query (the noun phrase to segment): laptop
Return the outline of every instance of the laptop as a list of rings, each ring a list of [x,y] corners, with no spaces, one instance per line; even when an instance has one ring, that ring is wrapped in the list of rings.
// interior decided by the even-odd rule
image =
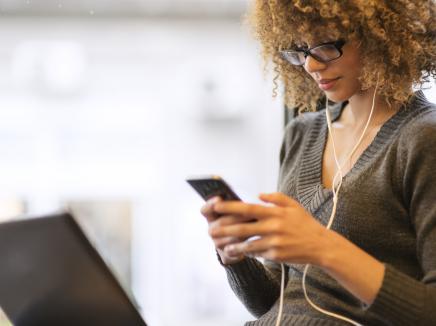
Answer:
[[[111,325],[142,326],[146,324],[127,295],[95,249],[90,243],[70,213],[60,214],[25,220],[19,220],[0,224],[0,306],[14,326],[61,325],[66,326]]]

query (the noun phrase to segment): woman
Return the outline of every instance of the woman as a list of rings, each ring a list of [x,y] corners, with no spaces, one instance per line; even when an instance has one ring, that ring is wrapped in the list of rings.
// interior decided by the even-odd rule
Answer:
[[[436,325],[436,106],[428,102],[421,91],[413,93],[412,86],[419,86],[431,76],[436,76],[435,1],[402,1],[256,0],[250,16],[266,60],[272,61],[277,77],[285,85],[285,101],[287,106],[314,109],[319,98],[324,95],[327,99],[325,110],[302,114],[287,125],[280,157],[281,163],[278,192],[258,196],[266,205],[222,201],[218,198],[210,199],[202,209],[220,261],[226,270],[231,287],[250,312],[259,319],[246,325],[270,325],[276,322],[280,306],[281,262],[285,272],[285,284],[282,323],[286,325]],[[262,263],[253,256],[263,258]]]

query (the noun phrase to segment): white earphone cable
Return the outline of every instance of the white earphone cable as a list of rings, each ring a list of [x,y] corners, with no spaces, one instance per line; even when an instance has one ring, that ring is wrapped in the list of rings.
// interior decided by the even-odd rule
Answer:
[[[331,137],[334,157],[335,162],[338,169],[334,176],[332,184],[333,200],[333,205],[331,214],[328,222],[325,228],[330,229],[335,217],[337,204],[339,196],[338,194],[342,184],[343,176],[342,168],[350,159],[357,149],[364,137],[371,120],[374,111],[376,94],[378,86],[378,78],[374,91],[371,110],[367,121],[363,131],[357,142],[345,160],[340,164],[337,156],[333,130],[331,124],[331,118],[328,103],[328,98],[326,98],[326,114],[329,136]],[[324,309],[316,305],[308,296],[305,282],[307,273],[311,264],[307,264],[304,269],[302,280],[302,285],[305,298],[308,303],[316,310],[324,314],[347,322],[355,326],[362,326],[361,324],[351,319]],[[282,271],[279,310],[276,323],[276,326],[280,325],[283,308],[284,284],[284,275],[285,271],[284,266],[282,262],[281,267]],[[339,176],[339,182],[337,181]]]
[[[280,326],[283,309],[284,291],[285,276],[285,272],[284,263],[281,263],[281,278],[280,297],[279,310],[276,321],[276,326]]]

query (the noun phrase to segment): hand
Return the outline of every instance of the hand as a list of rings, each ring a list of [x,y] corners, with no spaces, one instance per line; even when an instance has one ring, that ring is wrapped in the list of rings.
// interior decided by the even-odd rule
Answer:
[[[224,257],[236,257],[237,255],[258,256],[278,262],[318,265],[346,289],[364,303],[371,304],[375,298],[383,282],[385,270],[385,265],[339,234],[334,231],[327,229],[316,220],[297,202],[291,198],[281,193],[261,194],[259,198],[269,205],[248,204],[241,202],[234,202],[220,201],[213,204],[211,214],[228,216],[232,217],[232,223],[210,224],[209,231],[213,239],[247,239],[253,236],[260,236],[255,240],[249,240],[244,242],[232,241],[220,246],[224,251]],[[253,223],[244,223],[240,222],[255,219]],[[216,221],[221,221],[221,217]]]
[[[227,236],[222,237],[220,236],[212,236],[211,231],[216,228],[238,224],[246,220],[245,218],[239,218],[235,216],[222,216],[216,213],[213,208],[215,204],[223,200],[219,197],[214,197],[209,199],[203,207],[202,205],[201,212],[203,216],[205,216],[209,226],[209,233],[214,243],[216,249],[220,257],[223,264],[227,265],[236,263],[244,259],[244,254],[240,253],[233,254],[224,252],[224,248],[228,245],[243,242],[246,238]]]
[[[282,193],[261,194],[259,198],[268,205],[247,204],[242,202],[218,201],[212,205],[208,212],[211,214],[227,216],[225,220],[220,219],[210,224],[210,234],[220,250],[224,249],[224,254],[229,257],[238,257],[238,255],[252,255],[279,262],[319,264],[321,260],[329,238],[329,231],[309,214],[299,203]],[[241,242],[236,240],[247,239],[253,236],[260,236],[255,240]],[[257,220],[252,223],[240,223],[252,219]]]

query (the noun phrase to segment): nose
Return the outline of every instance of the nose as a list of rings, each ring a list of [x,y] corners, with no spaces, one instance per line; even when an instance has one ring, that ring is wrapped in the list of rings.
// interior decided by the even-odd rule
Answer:
[[[318,72],[316,71],[324,70],[327,66],[327,64],[316,60],[312,56],[308,55],[306,58],[306,60],[304,66],[305,70],[309,73]]]

